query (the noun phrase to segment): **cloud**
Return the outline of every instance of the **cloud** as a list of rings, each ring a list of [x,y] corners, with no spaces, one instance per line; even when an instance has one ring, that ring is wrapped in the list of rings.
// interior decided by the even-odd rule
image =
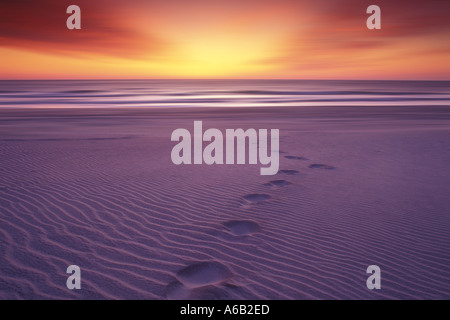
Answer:
[[[377,70],[391,74],[396,72],[396,66],[403,62],[403,70],[420,68],[443,73],[447,64],[442,66],[443,58],[450,48],[450,0],[444,0],[276,0],[94,0],[77,0],[73,2],[65,0],[2,0],[0,4],[0,48],[11,48],[35,53],[36,64],[39,64],[39,53],[49,54],[62,58],[82,57],[90,60],[89,68],[97,62],[98,68],[119,69],[123,72],[142,70],[150,77],[156,73],[174,76],[207,75],[230,70],[239,76],[245,76],[245,72],[271,77],[303,77],[308,70],[308,75],[319,73],[325,77],[329,70],[349,68],[355,75],[360,70]],[[66,25],[66,9],[71,3],[80,6],[82,14],[82,30],[67,30]],[[382,29],[374,31],[366,29],[367,7],[375,3],[381,7]],[[104,63],[102,57],[125,58],[126,62],[122,59],[109,59],[110,64]],[[414,61],[414,68],[408,68],[409,61]]]
[[[81,10],[82,30],[67,30],[66,21],[69,16],[66,12],[67,7],[73,2],[63,1],[49,1],[14,0],[16,1],[4,1],[0,3],[0,32],[1,46],[20,48],[49,53],[61,53],[73,55],[88,53],[92,53],[130,58],[140,58],[152,53],[156,55],[168,46],[168,42],[146,30],[140,30],[129,23],[132,18],[123,14],[121,6],[115,5],[114,1],[92,1],[80,0],[76,1]]]

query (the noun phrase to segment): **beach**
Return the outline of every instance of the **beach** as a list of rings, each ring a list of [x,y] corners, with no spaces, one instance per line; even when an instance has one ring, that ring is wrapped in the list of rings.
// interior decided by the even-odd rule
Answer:
[[[0,108],[0,260],[0,299],[450,299],[450,168],[450,110],[447,106],[395,105],[379,106],[321,106],[245,108],[134,108]],[[174,165],[170,158],[172,148],[171,133],[178,128],[191,128],[196,120],[202,121],[205,128],[280,129],[280,172],[272,176],[259,175],[259,165]],[[82,290],[68,290],[66,269],[71,264],[81,268]],[[381,290],[368,290],[366,268],[377,264],[381,270]]]

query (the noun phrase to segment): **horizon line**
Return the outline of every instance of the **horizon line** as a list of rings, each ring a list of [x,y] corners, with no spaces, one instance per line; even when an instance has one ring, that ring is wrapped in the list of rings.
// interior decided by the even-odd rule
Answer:
[[[0,81],[156,81],[154,80],[161,81],[405,81],[416,82],[421,81],[446,82],[450,81],[450,77],[449,79],[324,79],[292,78],[47,78],[49,79],[41,78],[27,78],[29,79],[23,78],[25,79],[0,79]]]

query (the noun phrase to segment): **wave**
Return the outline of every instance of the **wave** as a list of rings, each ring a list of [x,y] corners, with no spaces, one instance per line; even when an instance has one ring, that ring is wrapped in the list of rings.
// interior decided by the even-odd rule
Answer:
[[[383,105],[387,103],[398,105],[450,105],[450,81],[423,81],[419,82],[403,81],[399,82],[383,81],[368,82],[342,81],[244,81],[240,80],[232,81],[139,81],[135,80],[99,81],[84,81],[0,81],[5,90],[0,90],[0,105],[6,107],[44,107],[95,107],[162,106],[207,106],[211,107],[272,106],[334,105],[357,104]]]

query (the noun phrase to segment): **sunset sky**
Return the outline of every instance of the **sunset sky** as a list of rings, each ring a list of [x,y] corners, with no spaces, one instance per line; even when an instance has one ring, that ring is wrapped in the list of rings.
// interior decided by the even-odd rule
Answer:
[[[266,78],[309,79],[450,79],[450,0],[419,1],[415,0],[341,0],[146,0],[57,1],[41,0],[1,0],[0,5],[0,79],[143,78]],[[381,7],[382,14],[382,30],[368,30],[366,26],[366,8],[373,3]],[[82,30],[68,30],[66,26],[66,7],[76,3],[81,9]]]

